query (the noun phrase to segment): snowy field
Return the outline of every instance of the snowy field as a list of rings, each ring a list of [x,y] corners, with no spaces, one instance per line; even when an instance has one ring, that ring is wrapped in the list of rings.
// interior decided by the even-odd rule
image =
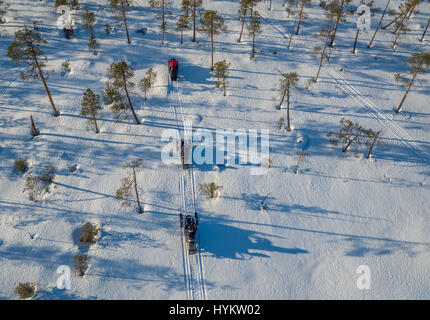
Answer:
[[[136,0],[127,15],[131,44],[127,44],[125,31],[111,13],[107,0],[82,1],[96,15],[95,34],[100,45],[99,54],[94,56],[87,48],[89,34],[76,23],[76,35],[68,41],[56,27],[57,15],[53,1],[5,0],[10,4],[6,22],[0,26],[0,299],[18,299],[15,289],[19,282],[37,283],[36,299],[430,299],[430,235],[430,79],[428,74],[419,75],[400,113],[394,112],[406,89],[394,80],[394,73],[407,74],[405,60],[420,49],[429,52],[430,33],[423,43],[419,41],[430,12],[430,3],[419,5],[420,13],[411,17],[407,23],[411,31],[401,39],[395,52],[391,47],[393,29],[379,30],[372,48],[367,47],[385,6],[386,0],[375,0],[371,31],[359,34],[356,54],[352,54],[356,17],[351,16],[339,25],[329,64],[323,63],[319,81],[307,89],[306,84],[317,72],[319,60],[310,56],[313,47],[323,45],[324,39],[311,37],[328,24],[319,0],[304,8],[308,16],[287,50],[289,36],[295,17],[289,17],[280,0],[257,3],[256,8],[262,17],[262,34],[256,36],[257,57],[250,59],[252,41],[245,27],[242,43],[237,43],[242,23],[237,18],[238,1],[203,1],[204,10],[215,9],[225,20],[228,31],[215,37],[214,61],[225,59],[231,64],[226,96],[217,88],[210,67],[210,38],[198,33],[196,43],[191,42],[192,31],[185,31],[183,46],[175,28],[181,9],[179,0],[166,8],[167,28],[165,43],[161,43],[158,14],[146,0]],[[250,175],[250,164],[234,164],[219,169],[212,165],[196,165],[187,170],[161,161],[163,130],[182,128],[184,120],[192,122],[194,130],[201,129],[270,129],[270,167],[265,175]],[[106,87],[108,65],[124,58],[135,70],[135,83],[139,82],[149,67],[157,71],[157,79],[146,100],[136,87],[129,92],[142,125],[134,124],[133,117],[117,123],[108,105],[104,107],[99,134],[85,128],[87,119],[80,115],[82,94],[88,87],[98,94]],[[11,62],[6,54],[15,32],[34,21],[39,23],[41,36],[48,42],[42,49],[47,58],[48,84],[60,116],[54,118],[41,81],[22,81],[18,74],[24,67]],[[342,116],[380,133],[385,146],[376,146],[370,159],[366,159],[366,148],[360,148],[356,156],[330,144],[326,133],[339,131]],[[144,212],[138,215],[135,206],[123,208],[114,198],[124,173],[123,162],[143,158],[143,170],[137,175]],[[36,204],[23,192],[27,174],[40,172],[47,163],[58,169],[52,191]],[[291,97],[291,132],[278,129],[278,119],[286,116],[286,109],[276,110],[280,97],[278,86],[280,76],[275,68],[285,72],[297,72],[300,80]],[[183,246],[178,217],[183,208],[199,212],[199,253],[192,256],[187,255]],[[73,267],[73,257],[84,250],[90,257],[90,267],[84,277],[72,276],[70,290],[57,289],[57,268],[62,265]],[[102,232],[96,244],[84,249],[79,245],[79,230],[86,221],[97,224]],[[371,288],[364,290],[357,289],[357,267],[367,264],[371,273]],[[208,200],[199,193],[199,184],[213,182],[223,187],[217,199]],[[171,86],[168,81],[167,62],[172,56],[179,60],[179,81]],[[28,158],[29,171],[23,174],[16,172],[14,161],[20,158]],[[296,175],[297,152],[309,152]],[[41,134],[31,140],[30,114]],[[71,73],[62,74],[61,64],[70,58]],[[106,22],[117,28],[108,36],[103,28]],[[260,203],[266,197],[267,210],[260,210]],[[396,9],[401,1],[391,1],[390,8]],[[145,36],[135,31],[147,27]],[[361,1],[353,0],[352,7],[356,8]]]

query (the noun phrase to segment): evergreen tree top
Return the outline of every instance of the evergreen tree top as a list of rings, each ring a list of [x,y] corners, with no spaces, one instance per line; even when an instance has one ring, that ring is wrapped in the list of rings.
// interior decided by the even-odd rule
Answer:
[[[43,54],[43,51],[38,47],[47,43],[47,41],[43,39],[39,33],[26,27],[23,29],[19,30],[15,33],[15,37],[13,42],[8,48],[7,56],[15,63],[25,62],[29,65],[33,65],[34,61],[34,57],[37,57]]]
[[[218,14],[216,10],[207,10],[204,15],[200,20],[201,25],[199,29],[199,31],[205,33],[209,35],[213,35],[221,33],[221,31],[225,31],[228,29],[227,28],[224,23],[224,19],[219,15]]]

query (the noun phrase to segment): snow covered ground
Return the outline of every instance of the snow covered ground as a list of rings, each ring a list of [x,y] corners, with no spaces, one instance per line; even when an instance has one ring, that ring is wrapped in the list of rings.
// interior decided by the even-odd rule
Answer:
[[[288,19],[281,0],[273,0],[273,10],[268,11],[269,1],[257,3],[257,10],[261,13],[263,33],[256,38],[258,54],[250,61],[251,40],[245,31],[242,43],[237,42],[241,24],[237,17],[238,1],[203,1],[204,9],[216,9],[225,19],[228,32],[215,38],[215,62],[226,58],[231,65],[226,98],[210,73],[210,40],[199,34],[196,43],[191,42],[191,31],[185,32],[185,45],[180,45],[175,23],[181,11],[179,0],[172,1],[165,44],[161,44],[157,14],[146,1],[137,0],[128,17],[131,44],[127,45],[124,29],[119,28],[108,36],[104,30],[104,24],[118,25],[104,0],[83,1],[96,15],[95,33],[101,47],[97,57],[87,50],[89,34],[77,24],[76,37],[67,41],[56,27],[55,1],[10,0],[7,23],[0,25],[0,239],[0,299],[16,299],[15,288],[19,282],[36,282],[38,289],[35,299],[404,299],[429,299],[430,229],[430,131],[428,102],[430,83],[429,75],[420,75],[399,115],[394,112],[405,90],[394,81],[394,72],[407,73],[403,61],[416,51],[429,49],[429,40],[418,42],[430,12],[430,4],[420,5],[420,13],[410,20],[411,33],[400,40],[399,48],[394,52],[391,48],[392,34],[388,29],[379,31],[372,49],[366,48],[373,32],[360,34],[356,55],[351,53],[355,32],[355,17],[340,25],[329,65],[324,63],[318,83],[306,90],[306,82],[316,75],[318,63],[309,53],[324,40],[311,37],[328,23],[317,0],[305,10],[310,15],[287,51],[293,18]],[[194,129],[269,129],[271,168],[262,176],[250,175],[250,165],[228,165],[217,171],[212,165],[197,165],[185,172],[179,165],[164,164],[161,160],[163,130],[181,128],[183,120],[191,120]],[[135,68],[136,83],[151,66],[157,71],[157,81],[146,102],[136,88],[132,90],[132,99],[143,125],[135,125],[132,119],[117,123],[108,107],[104,108],[99,134],[86,130],[86,119],[80,115],[82,93],[89,87],[99,95],[104,88],[109,64],[124,59]],[[49,42],[44,47],[50,73],[48,85],[61,116],[53,116],[40,80],[23,82],[18,76],[21,66],[15,65],[5,56],[15,31],[38,20],[41,36]],[[381,131],[385,147],[376,147],[370,160],[365,159],[365,150],[361,149],[357,157],[329,144],[326,133],[340,129],[339,121],[343,116],[363,126]],[[59,265],[73,266],[73,256],[79,252],[79,229],[87,221],[100,225],[101,234],[97,244],[88,248],[91,266],[83,279],[73,276],[70,290],[56,289]],[[44,164],[54,164],[58,169],[53,191],[38,203],[31,202],[24,190],[25,177],[14,170],[14,159],[29,158],[30,172],[39,172]],[[145,214],[138,215],[134,207],[124,209],[113,199],[124,173],[123,162],[143,157],[143,170],[138,177]],[[200,253],[195,256],[184,255],[178,216],[195,189],[195,205],[199,215]],[[297,71],[300,79],[298,88],[292,90],[291,109],[292,131],[279,130],[277,121],[286,115],[285,109],[277,110],[279,73],[274,68],[287,72]],[[223,186],[219,198],[207,201],[199,192],[199,184],[207,182]],[[368,265],[371,273],[371,290],[358,290],[357,267]],[[178,84],[169,86],[166,64],[170,57],[178,58],[180,74]],[[298,174],[294,173],[299,150],[310,153]],[[31,114],[41,134],[31,140],[29,120]],[[71,74],[62,74],[61,65],[68,58],[71,63]],[[373,31],[381,15],[379,9],[371,22]],[[267,196],[268,211],[260,210],[260,202]],[[374,8],[384,8],[386,0],[376,0]],[[146,35],[135,32],[142,27],[149,28]],[[393,1],[389,8],[396,8],[400,1]]]

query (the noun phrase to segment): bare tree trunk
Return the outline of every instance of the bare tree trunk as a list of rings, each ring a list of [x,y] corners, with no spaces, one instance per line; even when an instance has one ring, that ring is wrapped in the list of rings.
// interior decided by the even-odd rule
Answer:
[[[356,46],[357,42],[360,29],[358,27],[357,30],[356,35],[353,48],[352,53],[355,54],[356,52]]]
[[[342,12],[343,12],[343,8],[345,0],[341,0],[341,4],[338,11],[336,20],[335,25],[333,31],[332,37],[330,43],[330,47],[333,47],[336,33],[337,29],[341,16]]]
[[[97,133],[98,135],[99,131],[96,118],[95,111],[94,113],[93,111],[92,116],[94,122],[95,128],[96,133]]]
[[[392,45],[392,49],[395,50],[395,47],[400,36],[400,30],[396,35]]]
[[[39,75],[43,83],[44,88],[50,102],[52,109],[54,113],[54,116],[58,117],[59,115],[58,111],[57,111],[50,93],[49,89],[47,85],[39,64],[36,55],[34,54],[34,50],[32,46],[30,46],[30,48],[33,54],[33,58],[39,73]]]
[[[395,18],[390,22],[382,27],[383,30],[384,28],[384,30],[390,26],[392,24],[402,17],[404,13],[400,13],[400,14],[395,17],[397,18]]]
[[[196,4],[197,6],[196,1],[197,0],[193,0],[193,37],[192,42],[196,42],[196,9],[197,11]]]
[[[290,85],[288,80],[287,87],[287,131],[291,131],[290,120],[290,89],[289,87]]]
[[[398,24],[393,32],[395,34],[403,25],[403,23],[407,15],[408,11],[406,11],[401,20],[399,24]]]
[[[329,37],[331,29],[331,25],[330,23],[328,30],[327,29],[327,34],[324,46],[322,52],[318,69],[317,74],[315,80],[315,82],[317,82],[320,72],[325,55],[326,50],[327,46],[327,44]]]
[[[162,29],[161,27],[162,35],[162,44],[164,44],[165,30],[165,13],[164,0],[161,0],[162,22]]]
[[[299,19],[298,21],[296,35],[300,34],[299,33],[300,25],[302,20],[303,12],[305,1],[303,0],[302,2],[301,11],[300,9]]]
[[[252,40],[253,38],[252,44],[252,48],[251,59],[255,58],[254,57],[255,51],[255,33],[253,33],[253,35]]]
[[[368,153],[366,157],[368,159],[370,159],[371,151],[372,153],[375,144],[377,140],[378,139],[381,132],[379,132],[381,131],[377,132],[373,141],[369,149]]]
[[[136,122],[136,124],[140,124],[140,122],[135,112],[128,92],[127,85],[124,72],[122,74],[124,83],[124,87],[127,99],[128,99],[129,106],[131,110],[133,115]]]
[[[388,0],[387,4],[383,12],[381,19],[380,19],[376,29],[369,44],[368,43],[368,48],[370,48],[375,38],[376,34],[380,27],[384,17],[386,13],[386,11],[388,7],[391,0]]]
[[[293,35],[296,23],[297,23],[297,19],[296,21],[295,19],[292,30],[291,31],[290,37],[288,45],[288,50],[290,49],[290,45],[292,40]]]
[[[242,19],[242,23],[240,35],[238,41],[240,44],[242,36],[245,22],[246,18],[247,9],[246,11],[245,9],[244,15]]]
[[[352,143],[356,140],[359,135],[360,134],[356,134],[352,140],[349,140],[348,144],[343,148],[342,152],[346,152],[349,148]]]
[[[121,4],[121,9],[124,22],[126,33],[128,45],[129,44],[131,43],[129,36],[128,28],[126,18],[124,5],[123,0],[120,0]]]
[[[140,214],[143,213],[143,210],[140,203],[138,191],[137,185],[137,181],[135,169],[133,166],[133,171],[134,185],[135,193],[138,206],[138,211]]]
[[[226,83],[225,74],[223,74],[223,84],[224,92],[224,96],[226,96]]]
[[[181,36],[180,40],[181,38],[180,42],[181,46],[183,43],[183,28],[181,28]]]
[[[38,135],[38,132],[35,126],[35,125],[32,115],[30,115],[30,120],[31,124],[32,132],[33,137]]]
[[[278,106],[278,110],[280,110],[285,98],[286,93],[287,89],[288,88],[285,88],[282,94],[281,100]]]
[[[272,0],[270,0],[270,4],[269,8],[270,12],[272,9]]]
[[[412,86],[415,79],[418,73],[421,69],[423,62],[421,62],[419,66],[413,75],[413,76],[404,95],[396,111],[398,113],[400,112],[403,104],[410,90],[411,86]]]
[[[427,24],[422,35],[422,36],[420,40],[420,42],[423,42],[424,38],[425,35],[430,24],[430,16],[427,23]]]
[[[214,69],[213,64],[213,33],[211,33],[211,71],[215,70]]]

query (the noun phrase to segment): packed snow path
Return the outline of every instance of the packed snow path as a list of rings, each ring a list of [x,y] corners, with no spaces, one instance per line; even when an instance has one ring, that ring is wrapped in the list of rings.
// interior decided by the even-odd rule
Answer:
[[[203,270],[200,248],[200,239],[199,230],[197,230],[196,241],[197,239],[197,252],[190,256],[182,228],[180,228],[184,266],[187,297],[188,300],[202,300],[206,299]],[[180,191],[182,199],[181,207],[181,211],[185,216],[189,214],[193,216],[196,211],[195,198],[195,179],[193,166],[189,164],[188,169],[182,169],[182,177],[180,185],[181,190]],[[170,80],[169,91],[169,101],[175,116],[178,129],[178,141],[181,141],[180,132],[180,121],[178,118],[178,113],[172,98],[172,90],[174,90],[176,94],[183,125],[185,127],[185,121],[179,89],[179,78],[176,82],[176,88]],[[184,136],[184,141],[189,137]],[[184,135],[187,133],[184,130]]]

